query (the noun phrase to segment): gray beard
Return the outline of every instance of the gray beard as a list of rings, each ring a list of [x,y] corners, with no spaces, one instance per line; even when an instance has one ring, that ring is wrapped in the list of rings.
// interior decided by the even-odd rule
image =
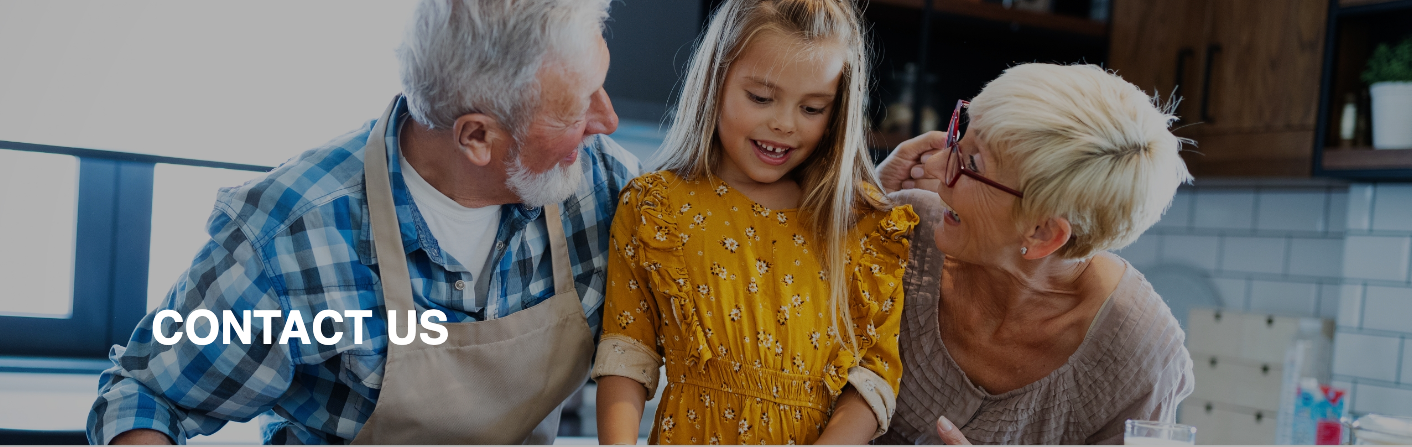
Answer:
[[[582,184],[584,178],[581,165],[581,155],[568,167],[556,163],[552,168],[541,173],[534,173],[525,166],[522,159],[523,151],[521,150],[509,161],[507,187],[521,199],[521,203],[529,207],[537,208],[564,201],[576,192]]]

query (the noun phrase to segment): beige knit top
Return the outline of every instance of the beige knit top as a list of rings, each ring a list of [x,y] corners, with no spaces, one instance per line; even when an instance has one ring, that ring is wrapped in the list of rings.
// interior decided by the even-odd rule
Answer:
[[[922,220],[913,233],[910,262],[904,277],[905,299],[900,345],[904,372],[889,432],[874,441],[879,444],[940,444],[934,425],[943,414],[960,428],[970,442],[978,444],[1122,444],[1125,419],[1174,421],[1177,405],[1193,391],[1192,362],[1184,344],[1184,334],[1168,307],[1141,274],[1128,264],[1120,283],[1099,311],[1083,342],[1064,365],[1034,383],[999,395],[991,394],[971,382],[950,356],[938,333],[939,281],[944,255],[936,249],[933,238],[934,224],[941,222],[939,200],[931,192],[908,190],[890,195],[898,204],[911,204]]]

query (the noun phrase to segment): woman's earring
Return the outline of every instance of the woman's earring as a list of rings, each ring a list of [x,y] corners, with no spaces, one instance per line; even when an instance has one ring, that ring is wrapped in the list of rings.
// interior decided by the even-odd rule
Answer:
[[[1022,247],[1020,251],[1021,254],[1023,255],[1027,254],[1027,247]]]

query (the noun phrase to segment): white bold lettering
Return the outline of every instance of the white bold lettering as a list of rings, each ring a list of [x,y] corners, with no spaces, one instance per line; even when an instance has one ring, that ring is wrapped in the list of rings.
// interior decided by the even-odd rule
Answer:
[[[198,309],[190,313],[187,323],[185,327],[186,333],[190,340],[198,345],[205,346],[215,341],[219,334],[220,328],[220,323],[216,316],[212,311],[205,309]],[[198,326],[197,319],[205,319],[209,321],[211,329],[206,337],[198,337],[196,333]]]
[[[300,339],[302,344],[310,344],[309,336],[302,320],[302,316],[299,310],[291,310],[285,319],[286,321],[279,340],[279,344],[287,344],[290,338],[296,338]]]
[[[169,309],[160,311],[156,315],[152,324],[153,336],[158,342],[164,345],[170,346],[180,341],[182,337],[182,333],[177,331],[170,337],[162,335],[161,329],[163,320],[169,318],[177,323],[181,323],[183,319],[180,313],[174,310]]]
[[[440,324],[431,322],[429,318],[434,317],[443,322],[447,321],[444,313],[439,310],[433,309],[424,312],[421,317],[421,326],[428,330],[437,333],[437,337],[430,337],[425,333],[420,334],[422,341],[427,344],[435,346],[443,343],[446,339],[448,335],[447,330]]]
[[[322,324],[323,320],[330,318],[339,323],[343,321],[342,317],[336,310],[326,309],[318,313],[314,319],[312,332],[315,339],[321,344],[330,346],[336,344],[341,338],[344,333],[335,330],[332,337],[324,337],[322,329]]]
[[[230,344],[230,333],[234,331],[242,344],[250,344],[251,334],[250,324],[251,316],[251,310],[246,310],[242,312],[243,318],[238,322],[235,317],[234,313],[230,310],[223,310],[222,314],[223,324],[222,339],[224,344]]]
[[[372,310],[345,310],[344,313],[345,317],[353,319],[354,323],[354,344],[362,344],[363,338],[363,326],[362,319],[372,317]]]
[[[409,344],[416,339],[416,326],[417,324],[414,310],[408,310],[407,325],[408,328],[406,337],[398,337],[397,332],[396,312],[392,310],[388,310],[388,334],[391,341],[400,346],[404,346]]]
[[[272,335],[273,331],[272,324],[272,318],[277,318],[281,316],[281,312],[277,310],[254,310],[254,316],[261,319],[263,323],[261,327],[263,334],[263,343],[267,345],[272,344]]]

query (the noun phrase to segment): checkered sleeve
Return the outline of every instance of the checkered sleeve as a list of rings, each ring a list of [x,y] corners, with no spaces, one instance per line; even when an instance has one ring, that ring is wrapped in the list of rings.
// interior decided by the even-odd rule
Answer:
[[[266,327],[262,318],[250,318],[250,343],[245,343],[232,333],[228,344],[220,337],[203,346],[191,341],[184,325],[194,325],[191,332],[201,336],[221,329],[205,319],[191,319],[191,312],[205,308],[220,318],[226,309],[242,320],[244,311],[281,309],[280,302],[260,257],[238,224],[223,212],[216,211],[207,225],[211,239],[199,252],[189,270],[173,286],[162,305],[142,319],[126,346],[114,346],[109,353],[113,366],[104,372],[99,381],[99,395],[92,407],[87,424],[89,442],[107,444],[118,434],[135,429],[151,429],[165,434],[181,445],[193,436],[213,434],[228,421],[246,421],[271,408],[290,386],[294,366],[287,345],[264,343],[267,332],[277,336],[279,318]],[[154,324],[156,312],[166,309],[176,310],[183,318],[182,324],[165,318],[160,325]],[[155,326],[167,337],[180,333],[183,339],[171,346],[156,342],[153,331]]]

